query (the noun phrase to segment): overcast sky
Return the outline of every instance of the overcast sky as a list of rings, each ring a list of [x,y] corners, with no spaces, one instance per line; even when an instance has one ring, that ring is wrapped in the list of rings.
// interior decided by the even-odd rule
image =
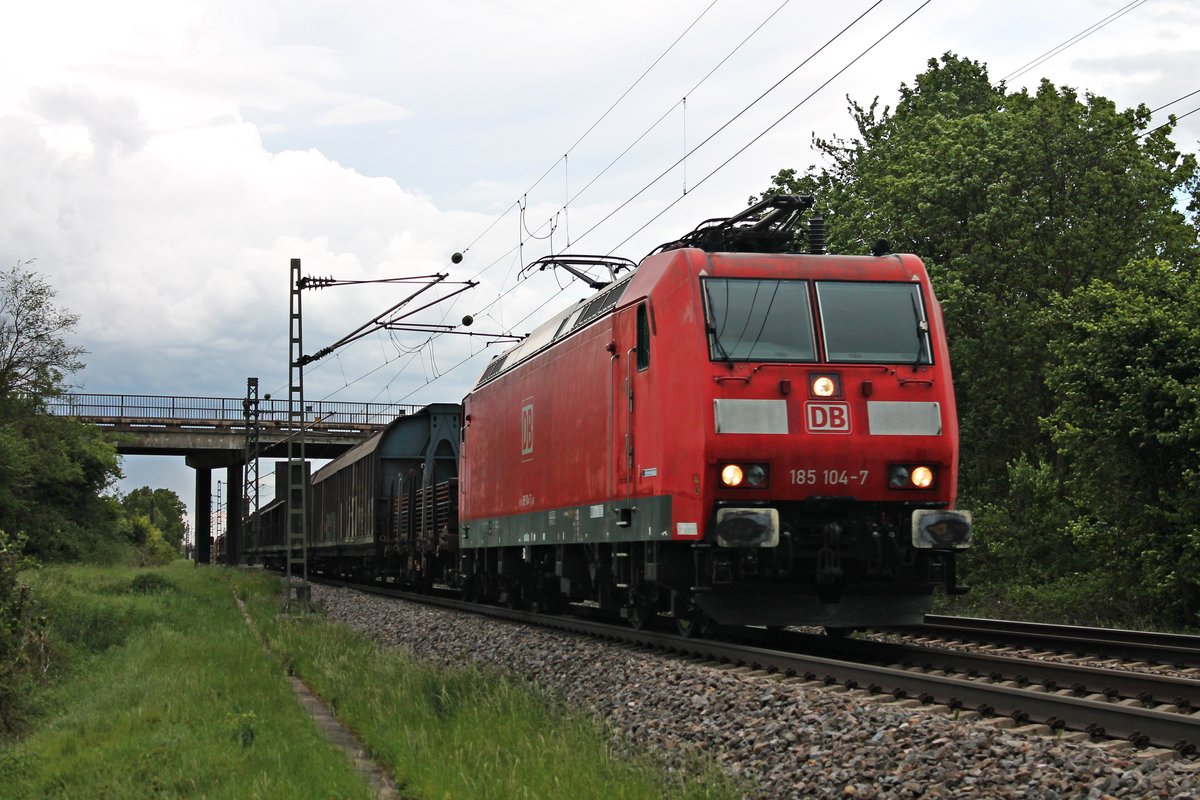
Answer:
[[[6,8],[0,46],[0,264],[29,260],[56,287],[60,304],[81,316],[76,341],[90,352],[75,382],[85,392],[241,397],[248,375],[261,378],[262,391],[287,395],[288,259],[302,258],[305,274],[358,280],[444,272],[481,285],[419,317],[431,324],[475,315],[474,331],[522,333],[587,292],[546,272],[518,284],[520,266],[547,252],[613,253],[635,259],[707,218],[733,214],[781,168],[813,165],[812,135],[850,134],[845,97],[894,105],[898,88],[946,50],[987,63],[992,79],[1032,87],[1042,78],[1111,98],[1122,108],[1143,102],[1153,109],[1200,88],[1200,5],[1192,0],[894,0],[829,3],[771,0],[608,0],[603,3],[534,0],[350,1],[44,2]],[[494,350],[475,338],[375,334],[309,368],[305,383],[309,399],[417,403],[459,400]],[[400,286],[305,293],[305,351],[328,345],[405,296]],[[191,505],[193,478],[180,459],[126,458],[124,491],[146,484],[174,489]],[[1123,9],[1124,15],[1036,67],[1014,76],[1028,63]],[[1200,112],[1183,120],[1173,137],[1182,150],[1197,151]],[[1156,121],[1200,107],[1196,94],[1156,114]],[[836,74],[911,13],[911,18],[835,79]],[[812,54],[864,12],[869,12],[823,51]]]

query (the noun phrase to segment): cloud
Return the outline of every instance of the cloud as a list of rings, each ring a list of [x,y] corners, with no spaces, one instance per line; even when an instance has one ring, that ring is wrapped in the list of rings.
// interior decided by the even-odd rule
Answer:
[[[404,119],[411,117],[413,112],[378,98],[363,97],[346,101],[317,116],[314,122],[318,125],[356,125]]]
[[[474,331],[525,331],[587,291],[548,272],[512,289],[518,271],[550,247],[549,226],[558,249],[570,238],[578,252],[615,252],[635,258],[709,217],[729,215],[779,169],[811,164],[810,136],[852,133],[843,97],[892,103],[896,88],[946,49],[989,62],[994,78],[1047,50],[1104,13],[1084,3],[1018,7],[972,0],[930,8],[697,191],[695,184],[908,12],[885,6],[868,18],[873,30],[855,30],[686,162],[619,210],[652,179],[807,56],[861,9],[846,7],[816,18],[793,2],[708,80],[697,82],[780,3],[716,5],[594,129],[590,128],[704,9],[690,2],[566,4],[544,0],[468,0],[454,4],[352,0],[345,4],[248,0],[116,1],[110,3],[20,4],[0,33],[0,264],[33,257],[67,308],[81,316],[78,341],[91,352],[80,380],[92,391],[241,395],[247,376],[260,376],[265,393],[287,383],[288,261],[299,256],[307,273],[365,279],[445,272],[480,286],[420,317],[434,323],[475,314]],[[1029,75],[1152,106],[1184,93],[1200,56],[1182,35],[1187,4],[1162,0],[1126,16],[1115,25]],[[446,336],[415,352],[426,337],[378,333],[312,366],[306,384],[312,398],[422,402],[460,398],[491,352],[480,340]],[[308,351],[329,344],[403,297],[400,287],[376,286],[305,293],[305,336]],[[610,169],[613,159],[665,112],[662,124]],[[1194,114],[1174,139],[1187,149],[1195,140]],[[603,171],[603,176],[562,215],[561,204]],[[687,185],[686,200],[656,219]],[[455,250],[467,253],[461,266],[448,262]]]
[[[136,100],[128,95],[114,94],[103,95],[86,86],[76,85],[54,85],[34,88],[30,93],[29,108],[52,126],[79,126],[85,130],[92,154],[107,157],[115,151],[132,151],[141,147],[149,138],[149,128],[140,115]]]

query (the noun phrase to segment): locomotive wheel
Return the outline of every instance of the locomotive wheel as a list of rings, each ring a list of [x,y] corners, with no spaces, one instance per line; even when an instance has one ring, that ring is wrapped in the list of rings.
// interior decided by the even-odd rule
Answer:
[[[672,610],[678,634],[686,638],[697,638],[706,634],[708,627],[708,619],[704,612],[696,606],[690,595],[684,595],[678,592],[672,592]]]
[[[475,603],[481,603],[483,594],[480,579],[476,576],[472,575],[467,578],[464,583],[462,592],[463,598],[466,602]]]
[[[657,588],[644,587],[631,593],[629,603],[625,608],[625,615],[631,627],[638,631],[643,630],[651,624],[657,617],[656,601],[657,597]]]
[[[693,615],[675,616],[677,632],[682,636],[686,638],[698,638],[704,636],[707,630],[706,621],[702,612],[696,610]]]

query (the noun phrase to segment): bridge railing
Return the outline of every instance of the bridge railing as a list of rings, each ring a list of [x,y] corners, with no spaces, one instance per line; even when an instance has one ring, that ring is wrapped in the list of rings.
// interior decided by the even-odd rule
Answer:
[[[103,419],[150,420],[183,424],[221,422],[244,423],[247,416],[244,398],[158,396],[114,394],[77,394],[62,394],[46,401],[48,412],[56,415]],[[412,413],[422,406],[407,404],[314,401],[305,403],[305,422],[319,421],[324,425],[360,425],[381,426],[389,423],[398,416]],[[288,401],[284,399],[258,400],[259,420],[268,423],[288,421]]]

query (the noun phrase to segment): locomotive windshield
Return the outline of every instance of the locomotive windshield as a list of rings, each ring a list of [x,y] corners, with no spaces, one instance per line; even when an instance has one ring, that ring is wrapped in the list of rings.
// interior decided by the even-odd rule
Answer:
[[[703,281],[707,302],[706,310],[710,356],[713,360],[796,361],[816,361],[812,328],[808,284],[797,280],[708,279]]]
[[[809,280],[703,279],[710,358],[719,361],[815,362],[818,358],[811,311]],[[918,284],[908,283],[818,281],[814,284],[827,363],[883,363],[932,364],[927,318]]]
[[[909,283],[822,282],[816,284],[818,302],[828,362],[858,362],[932,364],[927,322],[918,285]]]

